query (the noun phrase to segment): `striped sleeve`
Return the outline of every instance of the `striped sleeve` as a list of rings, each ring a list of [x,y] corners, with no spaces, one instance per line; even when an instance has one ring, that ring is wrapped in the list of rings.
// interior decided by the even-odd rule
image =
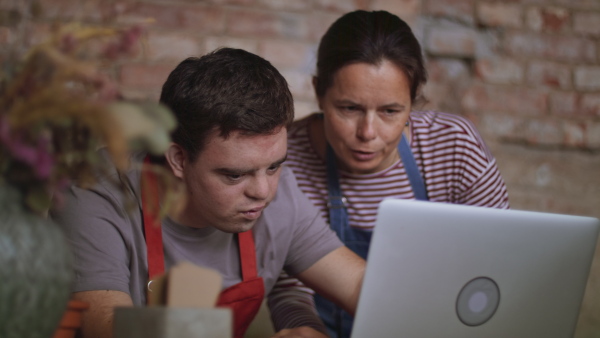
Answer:
[[[298,280],[282,273],[274,288],[269,295],[268,299],[268,303],[271,314],[271,318],[276,332],[286,328],[293,328],[303,326],[308,326],[327,335],[327,329],[319,317],[314,302],[312,290],[305,286]]]

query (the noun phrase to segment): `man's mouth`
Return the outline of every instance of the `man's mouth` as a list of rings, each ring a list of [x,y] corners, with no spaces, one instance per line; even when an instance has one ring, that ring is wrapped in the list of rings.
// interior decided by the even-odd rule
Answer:
[[[257,219],[261,214],[265,207],[266,206],[261,206],[259,207],[258,207],[246,210],[241,212],[244,216],[245,218],[250,219]]]

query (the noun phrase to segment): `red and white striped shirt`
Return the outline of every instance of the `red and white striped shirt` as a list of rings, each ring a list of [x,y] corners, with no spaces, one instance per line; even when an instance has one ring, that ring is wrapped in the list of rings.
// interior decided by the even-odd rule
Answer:
[[[509,208],[507,190],[494,158],[471,122],[464,118],[456,115],[437,112],[412,112],[409,120],[411,127],[411,149],[425,183],[430,201],[500,208]],[[339,171],[340,186],[345,197],[350,226],[365,229],[372,229],[375,224],[377,208],[382,200],[388,198],[411,199],[415,198],[402,162],[400,159],[390,167],[374,174],[353,174]],[[317,154],[309,141],[307,128],[308,120],[315,117],[311,116],[294,123],[288,134],[288,159],[286,163],[293,171],[301,189],[322,212],[328,220],[327,198],[326,164]]]
[[[415,160],[424,179],[430,201],[507,209],[509,205],[507,190],[494,158],[474,126],[470,121],[457,115],[438,112],[411,112],[409,120],[411,128],[411,137],[410,144]],[[339,180],[343,195],[347,200],[346,205],[350,226],[363,229],[372,230],[375,225],[377,209],[380,202],[385,198],[415,199],[414,195],[402,162],[400,159],[390,167],[374,174],[355,174],[339,171]],[[326,220],[329,219],[327,182],[326,177],[326,163],[313,149],[308,136],[308,121],[317,116],[311,115],[294,123],[288,132],[288,157],[286,164],[294,172],[300,188],[321,211]],[[282,277],[278,282],[274,291],[281,296],[302,291],[313,293],[294,278]]]

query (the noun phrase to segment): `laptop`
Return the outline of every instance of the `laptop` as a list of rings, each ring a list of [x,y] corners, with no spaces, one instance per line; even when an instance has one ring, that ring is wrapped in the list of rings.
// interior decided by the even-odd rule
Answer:
[[[597,218],[513,210],[506,210],[418,201],[389,199],[380,204],[352,333],[352,338],[371,337],[461,337],[544,338],[573,336],[599,232],[600,222]]]

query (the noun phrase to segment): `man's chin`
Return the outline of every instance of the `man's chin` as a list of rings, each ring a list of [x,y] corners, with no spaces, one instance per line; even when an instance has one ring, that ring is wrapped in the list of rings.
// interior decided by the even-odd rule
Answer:
[[[220,227],[219,226],[219,230],[229,233],[239,233],[251,230],[256,223],[256,221],[248,221],[250,222],[239,223],[233,224],[235,225],[231,225]]]

